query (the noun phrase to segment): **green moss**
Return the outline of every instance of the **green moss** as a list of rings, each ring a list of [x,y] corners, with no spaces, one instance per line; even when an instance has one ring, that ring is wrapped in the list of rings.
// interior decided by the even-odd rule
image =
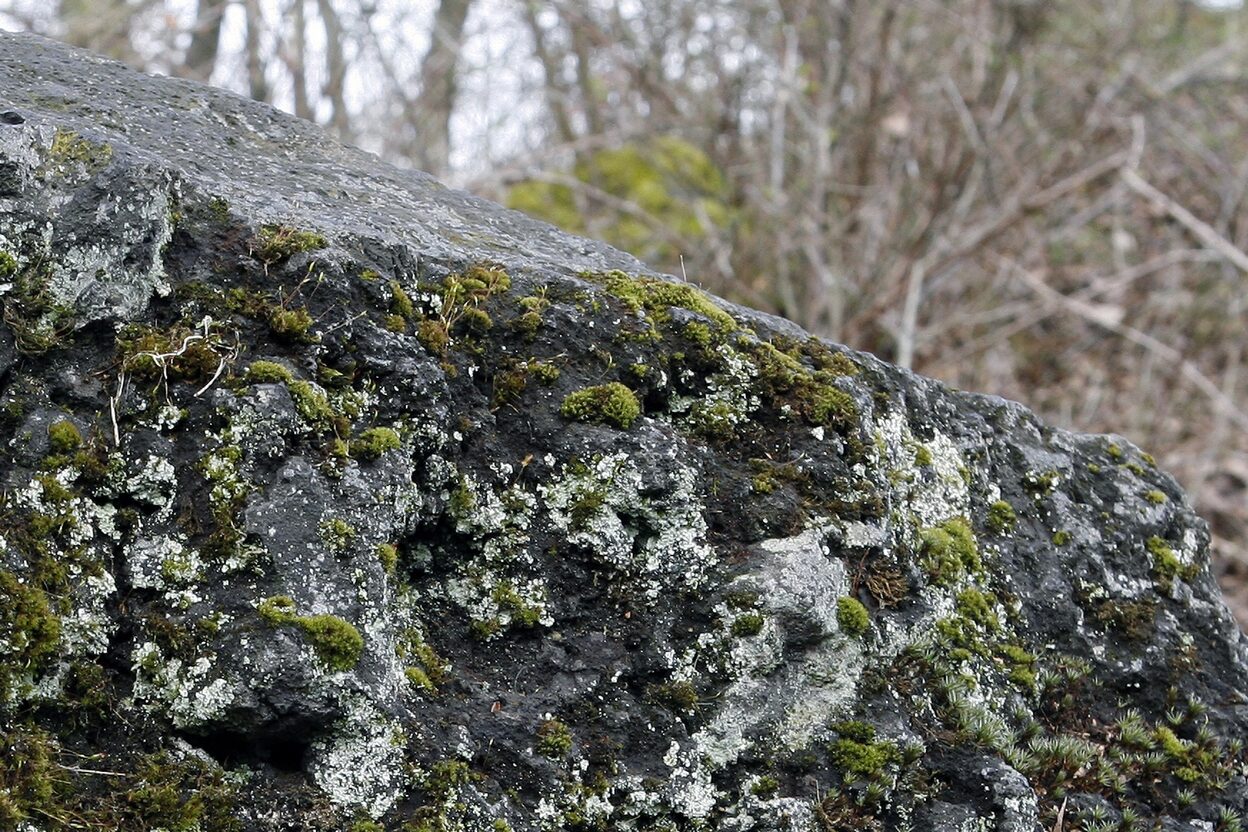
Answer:
[[[732,622],[730,629],[731,634],[735,637],[749,637],[757,635],[761,632],[764,624],[764,617],[760,613],[750,612],[736,617]]]
[[[979,572],[982,566],[977,543],[967,521],[959,517],[944,522],[938,527],[923,530],[920,536],[922,544],[921,562],[932,581],[941,586],[952,586],[966,574]]]
[[[262,227],[253,245],[253,250],[257,258],[268,266],[290,257],[299,252],[322,249],[328,245],[326,238],[317,232],[302,230],[282,225],[267,225]]]
[[[607,384],[595,386],[569,394],[562,403],[560,411],[565,418],[597,424],[609,424],[621,429],[627,429],[641,415],[641,406],[633,391],[619,382],[612,382]]]
[[[5,702],[12,696],[14,683],[24,672],[29,671],[37,675],[57,654],[61,631],[60,619],[55,615],[46,593],[41,589],[23,582],[13,573],[0,570],[0,702]]]
[[[321,539],[330,552],[337,554],[345,553],[358,535],[356,528],[349,523],[339,518],[334,518],[321,522],[318,528],[318,532]]]
[[[257,606],[257,610],[261,618],[271,625],[277,626],[294,623],[297,618],[297,608],[293,599],[289,596],[273,596],[261,600]]]
[[[851,395],[829,383],[814,383],[806,397],[806,411],[810,420],[817,425],[847,427],[856,423],[858,416],[857,405]]]
[[[1038,498],[1048,495],[1055,490],[1060,481],[1060,474],[1054,470],[1050,470],[1043,472],[1028,472],[1024,478],[1024,486]]]
[[[363,648],[363,638],[356,627],[342,618],[327,614],[308,616],[301,616],[298,620],[298,626],[307,634],[312,645],[318,656],[326,666],[335,671],[348,671],[357,664],[361,656]]]
[[[393,575],[397,566],[398,560],[398,549],[394,544],[388,543],[381,543],[376,547],[375,552],[378,560],[387,574]]]
[[[74,423],[66,418],[52,423],[48,426],[47,431],[50,451],[55,454],[70,454],[82,447],[83,441],[81,433]]]
[[[918,466],[930,466],[934,460],[930,451],[925,445],[919,445],[915,452],[915,464]]]
[[[1014,508],[1010,503],[1004,500],[997,500],[989,506],[986,524],[991,531],[999,535],[1007,533],[1015,527],[1017,518]]]
[[[1143,497],[1149,502],[1155,504],[1161,504],[1166,502],[1167,498],[1164,492],[1155,489],[1146,492]]]
[[[1123,459],[1125,455],[1121,448],[1116,444],[1111,443],[1107,446],[1106,451],[1109,456],[1116,461]]]
[[[293,381],[294,377],[290,370],[279,363],[265,360],[256,360],[248,367],[245,378],[249,383],[258,384],[283,383],[287,384]]]
[[[1069,544],[1071,537],[1071,533],[1066,530],[1057,530],[1052,536],[1052,543],[1056,546],[1063,547]]]
[[[364,431],[350,442],[350,457],[361,460],[375,460],[387,452],[401,448],[401,440],[396,431],[387,427],[376,427]]]
[[[711,347],[712,341],[712,333],[710,327],[698,321],[690,321],[685,326],[683,332],[685,338],[693,343],[705,348]]]
[[[424,319],[418,323],[416,336],[419,342],[432,354],[442,356],[446,353],[450,340],[448,329],[444,322],[434,319]]]
[[[181,325],[161,329],[141,324],[128,324],[121,329],[115,338],[115,351],[122,368],[134,378],[160,381],[181,380],[199,385],[216,375],[226,357],[214,347],[214,339],[202,337],[202,333]]]
[[[386,832],[385,827],[379,823],[369,820],[359,820],[352,824],[348,832]]]
[[[537,740],[536,749],[541,755],[550,759],[561,759],[569,753],[573,745],[573,734],[567,725],[557,719],[549,719],[543,721],[537,728]]]
[[[670,319],[670,309],[674,307],[690,310],[711,320],[721,332],[731,332],[738,326],[732,316],[720,308],[704,293],[690,285],[645,277],[631,277],[622,271],[613,271],[602,275],[583,275],[589,279],[603,283],[607,291],[621,300],[635,312],[645,312],[656,323],[663,323]]]
[[[13,254],[4,250],[0,250],[0,280],[7,280],[12,277],[17,273],[18,267],[17,261]]]
[[[690,682],[682,680],[649,685],[646,690],[646,699],[651,702],[666,707],[671,710],[684,713],[690,712],[697,706],[699,699],[696,687]]]
[[[388,331],[396,333],[406,333],[408,326],[407,320],[403,316],[392,314],[388,314],[384,320],[384,326]]]
[[[389,285],[391,296],[390,313],[410,320],[416,313],[415,307],[410,297],[398,281],[392,281]]]
[[[837,600],[837,620],[841,629],[849,635],[860,637],[866,634],[870,627],[870,616],[865,606],[857,599],[847,596],[843,596]]]
[[[268,322],[272,331],[280,338],[289,342],[306,344],[311,343],[316,343],[317,337],[309,331],[315,322],[311,315],[306,308],[288,309],[275,307],[269,313]]]
[[[256,607],[261,619],[274,626],[296,626],[304,632],[318,657],[331,671],[348,671],[357,664],[363,649],[363,638],[356,627],[349,622],[337,616],[326,614],[307,616],[299,615],[294,601],[288,596],[274,596],[262,600]]]
[[[895,742],[887,741],[876,741],[874,727],[862,722],[844,722],[831,727],[841,736],[829,746],[829,750],[832,760],[847,779],[875,779],[882,778],[888,766],[901,762],[901,754]]]
[[[93,142],[70,130],[58,129],[48,153],[48,161],[58,167],[81,166],[90,172],[96,172],[104,168],[111,160],[114,151],[109,144]]]
[[[769,799],[778,791],[780,784],[779,779],[772,775],[762,775],[756,779],[750,788],[751,794],[764,800]]]
[[[959,592],[956,599],[956,610],[960,616],[979,625],[989,631],[995,631],[999,629],[1000,625],[994,610],[995,598],[976,588],[970,587]]]
[[[1159,584],[1164,588],[1168,589],[1175,578],[1181,578],[1185,580],[1192,580],[1198,572],[1196,565],[1184,566],[1168,542],[1157,536],[1152,536],[1146,542],[1146,548],[1152,557],[1152,563],[1153,571],[1159,580]]]
[[[324,392],[306,380],[298,380],[289,384],[288,388],[298,413],[309,425],[318,430],[326,430],[333,429],[337,420],[337,415]]]

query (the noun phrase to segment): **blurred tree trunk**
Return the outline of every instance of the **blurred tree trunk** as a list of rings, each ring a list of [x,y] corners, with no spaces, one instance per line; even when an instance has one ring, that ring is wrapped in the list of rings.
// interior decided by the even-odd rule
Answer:
[[[244,0],[245,22],[245,54],[248,88],[248,93],[255,101],[271,102],[271,92],[265,72],[266,66],[261,51],[261,36],[264,26],[263,16],[257,0]]]
[[[201,0],[197,8],[196,21],[191,33],[191,41],[187,50],[180,74],[207,83],[211,78],[216,66],[219,52],[222,23],[228,0]]]
[[[353,138],[348,107],[345,98],[345,83],[348,67],[343,48],[344,35],[343,26],[331,0],[317,0],[317,9],[323,24],[326,40],[326,61],[327,77],[322,91],[332,107],[328,124],[342,141],[348,141]]]
[[[423,170],[440,176],[449,169],[450,141],[450,124],[457,89],[456,78],[465,22],[472,0],[441,0],[435,14],[429,48],[422,61],[419,73],[420,91],[414,106],[421,120],[416,126],[419,139],[416,149],[416,163]]]
[[[71,44],[133,64],[138,60],[131,41],[133,17],[147,10],[153,4],[149,1],[133,6],[125,0],[60,0],[57,8],[59,18],[65,29],[64,40]]]

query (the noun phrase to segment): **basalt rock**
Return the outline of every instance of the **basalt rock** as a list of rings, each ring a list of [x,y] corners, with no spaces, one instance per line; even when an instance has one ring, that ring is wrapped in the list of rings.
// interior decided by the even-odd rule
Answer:
[[[1208,570],[1208,534],[1174,481],[1123,438],[1065,433],[1001,398],[960,393],[649,272],[635,260],[337,145],[315,127],[224,92],[132,71],[35,37],[0,36],[0,439],[0,828],[25,830],[450,830],[1236,829],[1247,806],[1248,654]]]

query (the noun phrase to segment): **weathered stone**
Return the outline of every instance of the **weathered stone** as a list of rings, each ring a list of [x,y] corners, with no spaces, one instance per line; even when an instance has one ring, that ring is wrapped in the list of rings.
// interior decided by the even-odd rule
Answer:
[[[635,260],[335,144],[315,127],[229,94],[178,80],[151,78],[35,37],[0,35],[0,438],[5,439],[0,529],[0,819],[2,829],[373,830],[623,829],[832,830],[1236,829],[1247,806],[1248,651],[1207,570],[1208,534],[1173,480],[1126,440],[1051,430],[1018,404],[950,389],[648,272]]]

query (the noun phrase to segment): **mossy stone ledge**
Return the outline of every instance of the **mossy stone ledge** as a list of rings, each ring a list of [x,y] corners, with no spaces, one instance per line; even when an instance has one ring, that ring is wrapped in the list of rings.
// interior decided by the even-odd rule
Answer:
[[[380,162],[266,106],[182,80],[149,77],[46,40],[0,33],[0,304],[0,830],[416,832],[974,830],[1238,830],[1248,806],[1248,652],[1208,570],[1209,534],[1174,480],[1125,439],[1058,431],[1008,400],[958,392],[647,270],[633,258]]]

